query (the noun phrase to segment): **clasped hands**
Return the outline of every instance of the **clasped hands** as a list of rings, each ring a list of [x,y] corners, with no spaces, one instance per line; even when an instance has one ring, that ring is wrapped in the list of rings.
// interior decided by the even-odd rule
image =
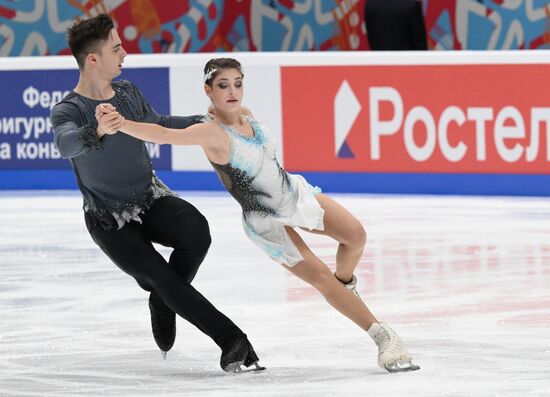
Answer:
[[[126,119],[117,111],[115,107],[108,103],[102,103],[97,105],[95,111],[95,116],[98,123],[97,131],[100,138],[104,135],[111,135],[116,134]]]

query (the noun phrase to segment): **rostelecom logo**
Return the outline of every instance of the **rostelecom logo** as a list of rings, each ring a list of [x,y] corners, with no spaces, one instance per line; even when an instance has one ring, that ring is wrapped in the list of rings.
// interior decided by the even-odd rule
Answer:
[[[458,65],[369,65],[347,66],[291,66],[281,68],[284,152],[285,167],[291,171],[334,172],[402,172],[453,173],[548,174],[550,163],[550,91],[542,87],[550,87],[550,76],[547,65]]]
[[[355,158],[355,156],[347,138],[361,110],[361,105],[347,80],[344,80],[341,84],[334,98],[334,135],[335,155],[339,158]]]

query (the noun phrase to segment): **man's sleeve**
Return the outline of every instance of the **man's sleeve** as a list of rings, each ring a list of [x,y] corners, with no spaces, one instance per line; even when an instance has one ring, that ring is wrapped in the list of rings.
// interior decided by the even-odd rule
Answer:
[[[64,158],[73,158],[86,153],[92,149],[98,149],[102,147],[102,143],[97,134],[97,123],[93,123],[80,126],[80,114],[75,105],[68,103],[58,103],[52,110],[50,117],[54,133],[54,142],[60,154]]]
[[[132,82],[131,83],[132,87],[143,107],[144,117],[144,121],[157,124],[169,128],[185,128],[195,124],[203,122],[204,118],[204,115],[178,116],[159,115],[148,102],[139,88]]]
[[[204,118],[204,115],[193,115],[189,116],[160,116],[161,120],[157,123],[165,127],[172,128],[186,128],[192,125],[203,122]]]

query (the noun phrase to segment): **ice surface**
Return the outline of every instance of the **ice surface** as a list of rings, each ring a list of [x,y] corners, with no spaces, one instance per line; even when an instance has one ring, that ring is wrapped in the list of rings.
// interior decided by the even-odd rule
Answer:
[[[0,196],[0,396],[450,396],[550,396],[550,199],[463,197],[332,195],[363,221],[369,237],[367,251],[357,270],[359,291],[376,316],[388,322],[403,337],[421,371],[390,375],[376,366],[376,348],[366,333],[333,310],[316,291],[277,265],[247,239],[242,230],[238,205],[226,194],[184,192],[180,195],[196,205],[209,219],[214,243],[193,284],[247,333],[267,370],[260,373],[229,375],[218,369],[219,348],[207,337],[179,318],[176,345],[163,361],[151,335],[146,293],[110,262],[92,242],[84,226],[80,196],[73,192],[2,192]],[[333,268],[336,244],[325,237],[302,233],[315,252]],[[164,256],[170,251],[159,247]]]

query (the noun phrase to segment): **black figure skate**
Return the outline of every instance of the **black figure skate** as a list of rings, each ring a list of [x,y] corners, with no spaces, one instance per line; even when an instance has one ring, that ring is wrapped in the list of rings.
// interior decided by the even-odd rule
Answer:
[[[153,336],[157,345],[163,353],[163,358],[166,359],[167,352],[173,347],[176,335],[176,319],[175,312],[167,306],[164,302],[155,292],[151,292],[149,299],[149,306],[151,317],[151,323]]]

